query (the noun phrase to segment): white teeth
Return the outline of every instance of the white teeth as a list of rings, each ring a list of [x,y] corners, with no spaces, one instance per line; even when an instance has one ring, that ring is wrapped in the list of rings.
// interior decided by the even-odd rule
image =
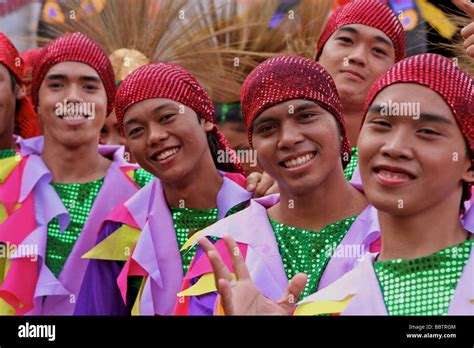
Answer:
[[[284,162],[285,167],[289,168],[293,168],[301,166],[305,164],[316,156],[315,155],[314,153],[310,153],[299,157],[298,158],[289,160]]]
[[[409,174],[390,172],[392,171],[380,170],[379,173],[380,175],[389,179],[402,180],[408,180],[412,178],[408,175]]]
[[[171,149],[161,153],[158,155],[157,159],[161,161],[175,154],[179,151],[179,148],[177,147],[172,149]]]

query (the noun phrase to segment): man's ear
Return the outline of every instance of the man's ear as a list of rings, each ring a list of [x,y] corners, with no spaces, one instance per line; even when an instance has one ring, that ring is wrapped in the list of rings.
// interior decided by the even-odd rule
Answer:
[[[202,119],[204,121],[203,125],[203,129],[207,132],[209,132],[213,130],[215,126],[214,123],[210,122],[206,120]]]
[[[471,166],[465,173],[463,176],[463,181],[470,183],[474,183],[474,166]]]
[[[26,96],[27,92],[26,90],[26,86],[22,84],[16,84],[15,89],[15,97],[17,100],[21,100]]]

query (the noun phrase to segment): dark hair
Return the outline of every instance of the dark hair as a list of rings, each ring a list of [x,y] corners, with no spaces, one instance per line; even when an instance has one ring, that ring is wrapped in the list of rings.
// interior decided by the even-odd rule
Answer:
[[[235,172],[235,169],[232,163],[228,163],[226,162],[222,163],[218,162],[219,150],[221,150],[219,142],[214,133],[208,132],[207,133],[207,141],[211,154],[214,163],[217,169],[222,171],[229,172]],[[198,115],[196,113],[198,121],[201,125],[201,123],[204,119]]]
[[[8,74],[10,78],[12,93],[15,94],[15,90],[17,85],[18,85],[18,80],[14,74],[7,68]],[[15,110],[15,117],[17,112],[19,109],[21,100],[16,99]],[[14,132],[16,134],[20,134],[18,126],[15,121]]]
[[[236,172],[236,170],[233,164],[234,163],[229,163],[225,162],[221,163],[218,160],[219,153],[218,152],[220,149],[219,143],[214,133],[208,132],[207,135],[207,140],[213,160],[217,168],[218,169],[227,172]]]

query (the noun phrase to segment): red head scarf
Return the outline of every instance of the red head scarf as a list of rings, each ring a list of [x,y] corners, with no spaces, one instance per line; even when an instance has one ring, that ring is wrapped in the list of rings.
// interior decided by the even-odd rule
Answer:
[[[33,102],[36,108],[38,105],[38,97],[39,89],[48,71],[55,65],[62,62],[71,61],[84,63],[92,67],[98,74],[101,79],[105,89],[107,97],[107,116],[113,109],[113,107],[116,89],[113,69],[109,59],[105,52],[96,43],[86,36],[80,33],[73,33],[58,38],[47,45],[42,52],[42,56],[33,70],[33,77],[31,91]]]
[[[116,97],[116,116],[121,131],[123,134],[123,120],[126,110],[133,105],[144,100],[150,99],[161,98],[171,99],[188,107],[195,111],[197,115],[214,124],[214,128],[211,132],[217,140],[219,150],[226,151],[233,159],[231,169],[235,172],[243,172],[242,168],[235,155],[224,136],[217,127],[214,116],[215,112],[212,102],[208,95],[191,74],[184,69],[176,65],[161,63],[154,63],[145,65],[137,69],[127,76],[118,89]]]
[[[331,16],[325,26],[317,45],[317,53],[316,60],[318,60],[325,44],[331,35],[337,30],[345,25],[354,24],[359,24],[369,26],[380,30],[388,36],[394,45],[395,51],[395,63],[402,59],[405,55],[406,37],[403,26],[400,21],[390,8],[386,5],[377,0],[355,0],[342,7],[337,9]]]
[[[333,115],[339,124],[342,138],[341,149],[341,154],[344,164],[350,163],[351,148],[345,130],[341,104],[334,81],[326,70],[320,65],[311,59],[295,56],[282,55],[268,59],[255,68],[248,76],[244,82],[241,92],[241,103],[243,116],[248,132],[249,141],[252,145],[252,123],[263,111],[273,106],[292,99],[303,99],[313,101],[319,104]]]

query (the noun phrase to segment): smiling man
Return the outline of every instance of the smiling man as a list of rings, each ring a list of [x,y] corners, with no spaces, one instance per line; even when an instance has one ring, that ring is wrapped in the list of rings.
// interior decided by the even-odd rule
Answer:
[[[473,181],[474,145],[472,116],[474,111],[474,83],[471,77],[447,58],[432,54],[424,54],[402,60],[381,77],[371,89],[367,102],[366,114],[358,144],[360,149],[360,169],[367,199],[378,209],[382,239],[381,252],[367,255],[354,269],[328,287],[304,299],[295,309],[298,315],[474,315],[474,266],[473,211],[464,214],[464,202],[470,198]],[[274,302],[262,295],[250,277],[241,253],[236,253],[237,244],[227,236],[226,244],[232,258],[238,281],[231,281],[232,276],[212,244],[203,238],[202,243],[216,272],[216,283],[221,295],[223,309],[226,314],[291,314],[295,307],[288,299],[299,295],[304,288],[307,276],[300,273],[293,278],[280,302]],[[414,118],[409,114],[389,118],[380,113],[381,104],[394,101],[420,103],[420,118]]]
[[[350,148],[345,132],[341,104],[333,81],[326,70],[313,60],[295,56],[279,56],[268,60],[257,67],[245,80],[241,94],[241,103],[250,143],[257,152],[259,162],[265,171],[275,179],[280,189],[280,194],[252,201],[248,208],[209,227],[199,235],[221,238],[226,234],[231,235],[239,244],[257,287],[268,297],[275,300],[280,298],[292,277],[299,272],[306,272],[311,275],[303,294],[309,294],[330,284],[352,268],[370,247],[371,243],[378,235],[377,227],[372,224],[374,211],[368,204],[363,194],[346,181],[343,170],[350,157]],[[202,249],[198,249],[195,259],[186,277],[175,312],[181,315],[212,315],[215,304],[216,294],[212,279],[214,275]],[[215,244],[220,252],[225,247],[222,239]],[[185,247],[193,246],[191,240]]]
[[[157,63],[142,66],[127,76],[117,92],[116,109],[117,119],[132,154],[142,167],[157,177],[152,182],[120,206],[109,216],[99,234],[98,245],[84,256],[91,259],[81,291],[75,314],[80,315],[164,315],[171,314],[184,276],[195,253],[180,250],[191,235],[224,217],[232,207],[250,198],[252,194],[241,187],[245,182],[241,167],[235,157],[230,161],[220,161],[219,152],[233,153],[224,137],[215,124],[213,104],[208,95],[189,72],[178,66],[172,64]]]
[[[114,74],[108,58],[99,46],[82,34],[74,33],[57,39],[46,46],[40,59],[33,72],[32,97],[44,130],[44,136],[23,141],[22,148],[27,154],[5,180],[0,189],[0,201],[5,205],[8,217],[0,227],[1,242],[18,246],[18,250],[34,250],[28,253],[15,253],[10,255],[1,286],[1,312],[5,314],[66,315],[73,313],[79,289],[88,261],[80,257],[95,245],[98,230],[101,222],[116,205],[128,198],[149,180],[140,174],[137,167],[124,161],[122,150],[116,147],[98,147],[99,134],[106,116],[112,109],[115,93]]]
[[[316,60],[329,72],[335,83],[343,106],[343,113],[349,142],[353,146],[351,162],[345,170],[346,178],[351,179],[357,165],[357,143],[363,112],[364,104],[370,88],[376,79],[393,65],[404,57],[405,53],[406,36],[401,22],[389,7],[378,0],[355,0],[336,10],[328,20],[318,42]]]

